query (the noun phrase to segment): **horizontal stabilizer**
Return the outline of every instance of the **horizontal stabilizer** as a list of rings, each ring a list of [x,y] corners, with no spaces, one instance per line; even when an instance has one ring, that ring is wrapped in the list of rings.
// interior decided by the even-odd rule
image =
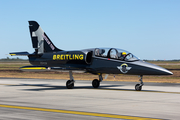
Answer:
[[[12,56],[28,56],[30,54],[27,52],[14,52],[12,53],[8,53]]]

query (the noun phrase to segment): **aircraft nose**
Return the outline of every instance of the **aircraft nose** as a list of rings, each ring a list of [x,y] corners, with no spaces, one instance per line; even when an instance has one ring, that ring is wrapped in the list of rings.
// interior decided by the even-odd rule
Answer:
[[[149,64],[149,67],[155,70],[153,71],[156,72],[157,75],[172,75],[174,74],[170,71],[166,69],[156,65],[150,63],[146,63]]]
[[[163,68],[164,69],[160,71],[162,71],[164,75],[173,75],[173,73],[172,72],[168,70]],[[162,69],[162,68],[161,67],[161,69]]]
[[[141,71],[141,74],[144,75],[173,75],[173,73],[166,69],[161,67],[147,62],[141,61],[137,61],[137,63],[138,65],[143,67],[144,68],[140,70],[140,68],[136,70],[139,72]]]

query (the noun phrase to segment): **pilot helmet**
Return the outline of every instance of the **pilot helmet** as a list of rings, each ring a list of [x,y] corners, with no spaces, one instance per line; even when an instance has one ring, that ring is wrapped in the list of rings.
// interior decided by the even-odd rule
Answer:
[[[126,55],[126,52],[122,52],[122,55]]]

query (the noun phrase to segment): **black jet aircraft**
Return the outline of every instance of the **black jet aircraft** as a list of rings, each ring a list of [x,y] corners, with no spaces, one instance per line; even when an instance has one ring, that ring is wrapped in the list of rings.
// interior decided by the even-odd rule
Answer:
[[[74,86],[74,79],[72,73],[73,70],[82,70],[89,73],[95,74],[99,76],[99,79],[95,79],[92,81],[92,85],[94,88],[98,88],[103,79],[102,74],[107,74],[105,77],[106,79],[108,74],[118,74],[134,75],[138,75],[142,78],[140,78],[140,83],[135,85],[135,90],[139,91],[142,89],[143,83],[143,78],[142,80],[143,75],[172,75],[173,73],[163,68],[156,65],[145,62],[137,58],[136,56],[129,52],[121,49],[113,48],[96,48],[80,50],[67,51],[65,50],[59,49],[54,45],[50,39],[42,29],[39,24],[35,21],[29,21],[29,26],[30,34],[32,42],[32,45],[35,50],[35,52],[31,54],[27,52],[14,52],[9,54],[12,55],[21,55],[28,56],[29,60],[29,62],[34,66],[25,66],[20,68],[21,70],[28,71],[37,71],[60,70],[68,70],[69,72],[70,79],[66,83],[66,87],[71,90]]]

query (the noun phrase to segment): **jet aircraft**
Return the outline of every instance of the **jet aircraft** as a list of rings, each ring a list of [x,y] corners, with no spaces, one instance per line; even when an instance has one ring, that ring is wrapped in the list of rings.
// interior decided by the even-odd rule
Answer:
[[[27,52],[16,52],[8,53],[13,56],[14,55],[28,56],[29,60],[29,62],[33,65],[31,66],[24,66],[20,68],[21,70],[28,71],[37,71],[60,70],[68,70],[69,72],[70,80],[66,81],[66,86],[69,90],[70,89],[74,88],[74,83],[75,81],[73,77],[72,71],[75,70],[82,70],[86,72],[94,74],[99,76],[99,79],[95,79],[92,81],[92,85],[94,88],[98,88],[103,80],[102,74],[106,74],[104,78],[106,79],[109,73],[110,74],[118,74],[135,75],[139,75],[140,77],[140,83],[135,85],[135,90],[139,91],[141,90],[143,85],[144,85],[143,80],[143,75],[172,75],[173,73],[163,68],[158,66],[141,60],[136,57],[136,56],[129,52],[121,49],[113,48],[95,48],[80,50],[68,51],[60,49],[55,46],[47,35],[36,21],[29,21],[29,26],[30,34],[32,42],[32,46],[35,50],[35,52],[31,54]]]

